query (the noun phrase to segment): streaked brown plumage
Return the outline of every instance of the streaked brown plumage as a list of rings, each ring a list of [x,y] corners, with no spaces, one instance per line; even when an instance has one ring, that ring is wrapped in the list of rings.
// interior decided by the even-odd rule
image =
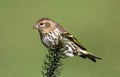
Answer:
[[[82,46],[77,40],[74,36],[69,33],[61,26],[52,20],[48,18],[43,18],[39,20],[38,20],[34,26],[33,27],[34,29],[38,29],[38,30],[40,34],[42,43],[52,52],[52,50],[56,49],[57,48],[61,49],[65,55],[71,57],[75,55],[79,56],[83,58],[88,58],[93,61],[96,62],[96,59],[102,59],[98,57],[97,57],[91,53],[86,51],[88,50]]]

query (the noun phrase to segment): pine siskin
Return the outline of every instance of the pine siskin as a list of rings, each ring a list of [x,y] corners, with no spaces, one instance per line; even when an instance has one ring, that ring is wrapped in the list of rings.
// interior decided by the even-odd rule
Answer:
[[[54,21],[48,18],[43,18],[39,20],[38,20],[34,26],[33,27],[33,28],[38,30],[41,37],[41,40],[44,45],[52,52],[52,50],[54,50],[58,48],[62,50],[65,55],[65,56],[72,57],[75,55],[79,56],[86,59],[87,58],[88,58],[94,62],[96,62],[96,59],[102,59],[98,57],[89,52],[87,52],[87,49],[82,46],[75,37],[65,30],[62,26],[58,24]]]

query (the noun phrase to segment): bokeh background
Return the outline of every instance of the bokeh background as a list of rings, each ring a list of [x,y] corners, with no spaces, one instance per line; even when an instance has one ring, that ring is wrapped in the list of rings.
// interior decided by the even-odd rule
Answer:
[[[48,52],[47,50],[42,44],[39,37],[37,30],[33,30],[32,27],[35,23],[36,21],[42,17],[46,17],[50,18],[54,20],[63,26],[71,33],[90,51],[98,56],[99,56],[104,59],[102,60],[98,60],[98,62],[94,63],[87,59],[85,60],[81,58],[77,57],[70,58],[63,60],[64,63],[63,70],[60,77],[120,77],[120,23],[120,0],[0,0],[0,77],[42,77],[41,71],[43,70],[42,68],[43,62],[45,58],[45,54]]]

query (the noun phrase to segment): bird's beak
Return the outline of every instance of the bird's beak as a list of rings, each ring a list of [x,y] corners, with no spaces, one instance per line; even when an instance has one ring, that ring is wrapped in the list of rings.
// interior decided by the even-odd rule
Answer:
[[[38,29],[39,28],[36,24],[35,26],[34,24],[33,29]]]

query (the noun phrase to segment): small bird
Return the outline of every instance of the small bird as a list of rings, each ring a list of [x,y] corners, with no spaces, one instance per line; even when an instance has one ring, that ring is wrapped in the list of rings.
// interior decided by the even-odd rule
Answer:
[[[83,47],[73,35],[72,35],[67,31],[60,25],[54,21],[48,18],[42,18],[40,19],[39,19],[33,27],[33,29],[37,29],[40,35],[42,43],[47,47],[45,48],[47,48],[52,51],[58,49],[58,48],[63,51],[64,55],[68,57],[73,57],[74,55],[79,56],[85,59],[88,58],[94,62],[96,62],[96,59],[102,59],[98,57],[87,51],[87,49]]]

